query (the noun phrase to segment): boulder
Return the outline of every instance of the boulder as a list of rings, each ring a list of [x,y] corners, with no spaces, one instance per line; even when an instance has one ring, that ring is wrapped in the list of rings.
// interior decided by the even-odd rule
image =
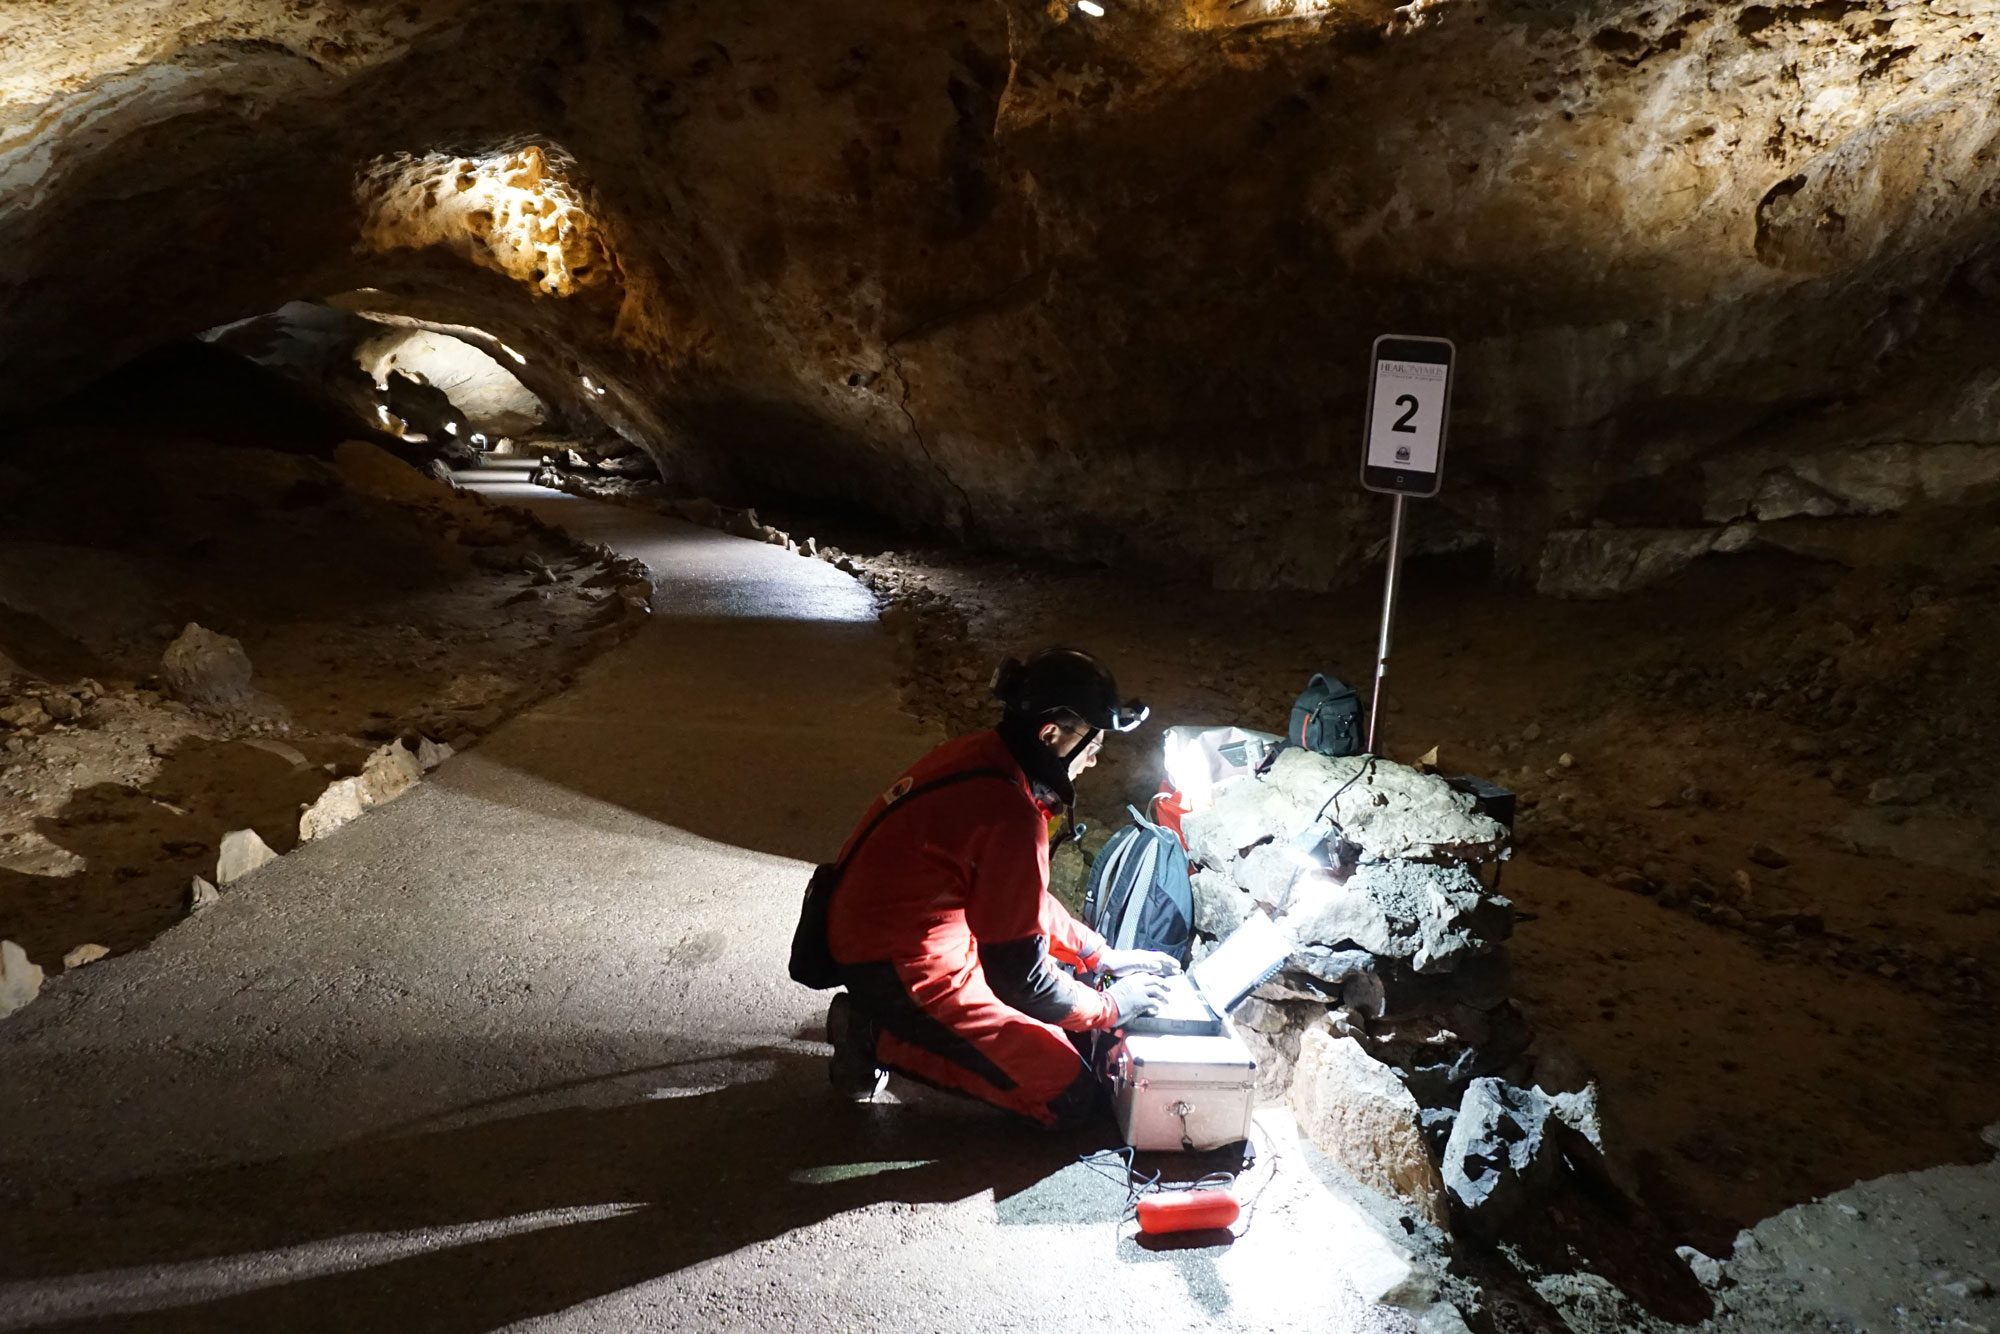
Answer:
[[[1240,925],[1254,906],[1254,900],[1225,873],[1198,867],[1192,872],[1191,885],[1194,907],[1194,928],[1202,934],[1218,938],[1226,937]]]
[[[1371,1058],[1357,1041],[1316,1029],[1303,1033],[1288,1100],[1302,1130],[1327,1156],[1362,1183],[1404,1204],[1426,1222],[1445,1226],[1447,1215],[1443,1181],[1425,1143],[1418,1104],[1391,1068]]]
[[[30,729],[39,727],[52,720],[40,700],[28,699],[0,708],[0,721],[18,729]]]
[[[220,711],[246,707],[256,700],[251,686],[252,666],[238,639],[210,631],[191,621],[164,653],[159,674],[169,693],[181,701],[204,709]]]
[[[252,828],[227,832],[222,839],[217,867],[216,884],[226,886],[264,865],[277,859],[277,855]]]
[[[1551,1182],[1560,1165],[1560,1149],[1549,1124],[1555,1113],[1554,1103],[1537,1088],[1517,1088],[1494,1076],[1472,1080],[1466,1090],[1444,1151],[1443,1183],[1478,1226],[1489,1233],[1501,1228]]]
[[[1186,816],[1181,824],[1193,859],[1213,869],[1228,870],[1241,886],[1261,898],[1273,893],[1272,876],[1288,877],[1305,866],[1299,858],[1287,858],[1281,867],[1273,858],[1285,858],[1294,843],[1318,828],[1332,834],[1335,825],[1359,861],[1443,857],[1477,862],[1498,856],[1508,837],[1504,825],[1474,811],[1474,797],[1454,790],[1443,778],[1391,761],[1361,757],[1330,757],[1295,748],[1282,752],[1263,778],[1240,779],[1222,786],[1209,808]]]
[[[454,754],[453,747],[448,744],[434,741],[427,737],[421,737],[416,756],[419,767],[424,772],[428,773]]]
[[[360,816],[366,807],[363,779],[351,777],[334,782],[300,815],[299,833],[301,843],[321,837]]]
[[[30,1003],[38,994],[44,978],[44,969],[30,962],[20,946],[11,941],[0,941],[0,1020]]]
[[[368,807],[394,800],[421,780],[423,770],[417,757],[400,741],[392,741],[377,749],[365,761],[360,778],[364,803]]]
[[[1324,871],[1305,875],[1293,889],[1291,901],[1278,922],[1299,944],[1361,949],[1384,959],[1407,960],[1417,972],[1448,972],[1465,958],[1489,952],[1511,933],[1511,904],[1488,892],[1462,863],[1400,861],[1362,863],[1343,884]]]
[[[198,911],[218,902],[220,896],[216,886],[204,878],[197,876],[192,879],[188,899],[188,905],[191,912]]]

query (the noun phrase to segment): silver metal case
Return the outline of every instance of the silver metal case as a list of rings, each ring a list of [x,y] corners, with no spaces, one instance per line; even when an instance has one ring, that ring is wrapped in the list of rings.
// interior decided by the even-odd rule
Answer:
[[[1255,1105],[1255,1059],[1226,1020],[1219,1035],[1163,1034],[1129,1034],[1121,1037],[1106,1055],[1105,1078],[1125,1143],[1143,1151],[1210,1150],[1247,1138]]]

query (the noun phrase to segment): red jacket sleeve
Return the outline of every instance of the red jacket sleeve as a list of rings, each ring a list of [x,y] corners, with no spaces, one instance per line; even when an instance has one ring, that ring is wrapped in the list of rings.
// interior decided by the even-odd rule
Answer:
[[[974,854],[974,875],[966,906],[966,922],[979,947],[981,964],[989,985],[1002,1001],[1033,1017],[1073,1031],[1111,1027],[1117,1011],[1107,996],[1059,972],[1054,960],[1077,964],[1101,951],[1103,940],[1076,921],[1048,894],[1049,854],[1046,825],[1040,809],[1023,793],[994,812]]]
[[[1100,934],[1075,919],[1059,901],[1045,891],[1043,897],[1043,934],[1047,937],[1050,953],[1060,962],[1092,970],[1097,967],[1097,960],[1106,947],[1106,942]]]

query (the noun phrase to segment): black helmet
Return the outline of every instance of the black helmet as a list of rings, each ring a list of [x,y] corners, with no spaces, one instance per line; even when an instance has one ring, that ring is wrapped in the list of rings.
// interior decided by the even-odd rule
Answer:
[[[1073,649],[1051,648],[1031,656],[1025,663],[1011,657],[997,667],[990,682],[993,695],[1002,702],[1009,716],[1035,720],[1062,713],[1072,713],[1094,729],[1130,732],[1146,720],[1149,710],[1138,701],[1121,702],[1113,674],[1093,656]]]

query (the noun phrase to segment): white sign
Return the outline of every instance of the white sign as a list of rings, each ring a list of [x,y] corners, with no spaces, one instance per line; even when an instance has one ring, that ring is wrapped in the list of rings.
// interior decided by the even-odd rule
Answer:
[[[1431,474],[1439,472],[1439,455],[1445,415],[1449,369],[1442,363],[1384,359],[1377,361],[1366,465]]]

